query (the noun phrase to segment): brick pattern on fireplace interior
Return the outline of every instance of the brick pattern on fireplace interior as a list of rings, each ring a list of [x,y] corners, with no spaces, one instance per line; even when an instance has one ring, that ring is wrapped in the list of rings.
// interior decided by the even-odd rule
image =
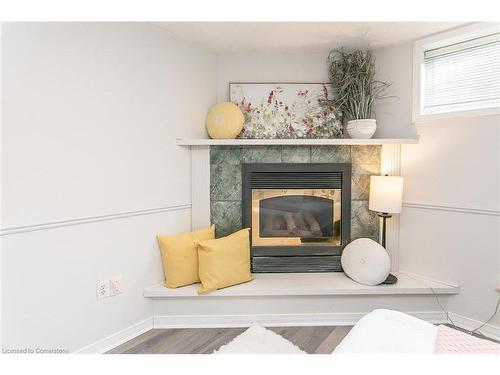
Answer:
[[[362,146],[210,146],[210,196],[211,222],[216,225],[217,237],[224,236],[241,228],[241,163],[325,163],[348,162],[352,163],[351,222],[351,239],[366,237],[378,241],[378,217],[368,209],[369,181],[369,175],[380,174],[381,146]]]

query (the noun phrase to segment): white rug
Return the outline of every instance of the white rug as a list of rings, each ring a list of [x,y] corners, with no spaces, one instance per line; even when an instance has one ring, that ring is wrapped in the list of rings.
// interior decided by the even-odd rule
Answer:
[[[244,332],[235,338],[229,343],[221,347],[212,354],[308,354],[292,343],[281,336],[257,324],[254,324]]]

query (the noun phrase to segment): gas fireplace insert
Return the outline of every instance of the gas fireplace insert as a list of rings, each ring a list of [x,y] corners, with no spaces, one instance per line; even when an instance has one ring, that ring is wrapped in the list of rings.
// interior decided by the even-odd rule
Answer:
[[[351,163],[329,163],[305,164],[292,163],[288,164],[242,164],[242,226],[251,228],[252,272],[324,272],[341,271],[340,260],[341,251],[350,240]]]

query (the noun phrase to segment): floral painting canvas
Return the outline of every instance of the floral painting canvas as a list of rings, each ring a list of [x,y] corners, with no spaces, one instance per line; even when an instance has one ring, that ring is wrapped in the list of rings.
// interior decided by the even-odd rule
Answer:
[[[331,88],[329,84],[325,83],[230,83],[230,100],[239,106],[245,117],[245,124],[239,138],[265,139],[274,138],[341,138],[343,133],[341,115],[331,103]]]

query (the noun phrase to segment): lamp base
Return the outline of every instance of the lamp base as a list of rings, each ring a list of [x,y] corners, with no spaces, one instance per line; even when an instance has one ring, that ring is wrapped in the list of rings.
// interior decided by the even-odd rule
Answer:
[[[376,214],[383,219],[382,240],[382,245],[385,249],[386,247],[386,219],[387,219],[393,216],[389,213],[385,213],[379,212]],[[398,280],[396,276],[392,274],[389,274],[385,281],[382,282],[382,284],[386,284],[390,285],[391,284],[395,284]]]
[[[392,215],[388,213],[378,212],[377,215],[383,219],[382,234],[382,245],[385,249],[386,247],[386,219],[392,217]]]
[[[382,284],[395,284],[397,281],[398,280],[396,276],[392,274],[389,274],[385,281],[382,282]]]

